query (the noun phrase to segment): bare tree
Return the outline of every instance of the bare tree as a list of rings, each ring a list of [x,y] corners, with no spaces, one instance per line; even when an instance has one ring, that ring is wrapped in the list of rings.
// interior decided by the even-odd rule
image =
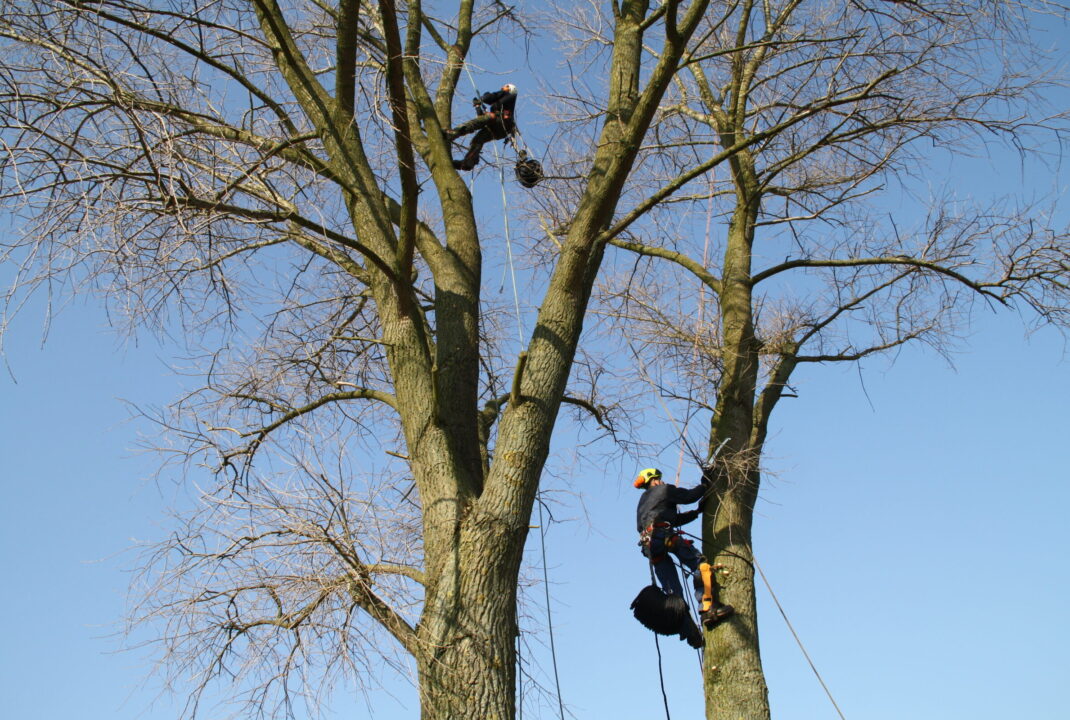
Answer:
[[[723,443],[724,450],[709,471],[717,501],[708,503],[703,525],[704,553],[720,566],[723,599],[737,608],[736,618],[707,634],[704,660],[708,718],[770,717],[759,653],[751,530],[770,418],[801,365],[851,362],[920,342],[946,353],[978,308],[1012,305],[1039,321],[1067,328],[1070,308],[1070,238],[1043,206],[1014,200],[989,200],[982,207],[938,188],[916,190],[934,155],[971,152],[992,141],[1039,159],[1061,148],[1068,128],[1065,111],[1044,115],[1045,91],[1056,86],[1031,41],[1031,29],[1043,20],[1065,23],[1062,8],[1042,3],[1032,6],[1013,3],[741,2],[720,5],[707,15],[654,127],[638,172],[662,187],[634,205],[653,212],[624,214],[602,233],[612,245],[634,254],[619,275],[606,283],[604,299],[659,393],[711,411],[708,448],[693,454],[700,465]],[[743,145],[741,149],[721,168],[718,152]]]
[[[160,416],[190,484],[208,467],[215,477],[202,485],[198,506],[148,560],[149,592],[138,617],[163,621],[163,663],[169,678],[194,677],[189,715],[214,679],[231,679],[252,714],[287,714],[300,697],[311,701],[343,671],[356,675],[376,664],[366,652],[386,636],[416,665],[423,718],[509,718],[514,712],[517,581],[529,520],[561,401],[596,411],[589,399],[565,394],[593,284],[627,183],[652,122],[708,9],[708,0],[610,3],[607,84],[591,102],[600,121],[553,229],[553,258],[526,350],[515,363],[495,346],[496,309],[482,293],[483,250],[469,190],[454,168],[443,133],[469,52],[482,38],[527,32],[516,8],[495,1],[444,3],[344,0],[338,5],[267,0],[146,4],[130,0],[31,0],[0,5],[3,167],[0,194],[24,218],[24,233],[6,246],[5,259],[21,265],[9,305],[35,289],[99,290],[135,326],[180,328],[193,350],[189,370],[203,385]]]
[[[510,322],[483,290],[485,256],[469,190],[454,168],[443,135],[469,54],[484,39],[536,35],[518,9],[501,3],[320,3],[229,0],[161,6],[114,1],[45,0],[2,4],[2,197],[20,208],[26,231],[6,247],[5,259],[22,263],[10,304],[37,287],[99,290],[137,326],[180,327],[194,351],[189,371],[202,385],[160,416],[189,483],[211,469],[195,511],[179,516],[176,533],[149,557],[141,618],[160,621],[168,677],[195,677],[189,715],[213,680],[232,679],[253,712],[285,715],[301,697],[313,703],[342,673],[360,677],[381,663],[367,652],[389,637],[388,663],[415,662],[424,718],[513,716],[517,585],[529,520],[561,402],[570,402],[604,421],[590,390],[566,394],[569,378],[597,378],[606,359],[589,347],[582,372],[572,372],[592,290],[610,243],[627,262],[626,285],[607,287],[611,311],[627,319],[625,334],[662,350],[655,367],[668,391],[712,408],[711,447],[729,441],[712,472],[719,496],[704,518],[705,553],[725,566],[724,595],[740,616],[706,638],[708,717],[769,716],[757,645],[750,531],[768,420],[799,364],[854,360],[916,341],[939,346],[979,302],[1022,304],[1050,322],[1065,323],[1066,238],[1034,210],[978,212],[938,197],[915,228],[885,218],[880,194],[918,171],[933,144],[954,148],[991,136],[1027,144],[1032,130],[1063,127],[1063,119],[1035,116],[1044,78],[1030,70],[1026,8],[1005,3],[821,2],[593,2],[565,6],[552,18],[573,69],[571,91],[552,99],[562,119],[554,181],[532,198],[535,215],[525,231],[548,266],[526,352],[514,361],[497,328]],[[695,246],[714,224],[723,229],[708,249]]]

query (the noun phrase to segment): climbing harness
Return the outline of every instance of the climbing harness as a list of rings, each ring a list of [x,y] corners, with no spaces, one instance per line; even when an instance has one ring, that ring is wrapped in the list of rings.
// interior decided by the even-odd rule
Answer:
[[[641,531],[640,535],[639,544],[643,549],[645,555],[650,558],[652,563],[657,561],[664,557],[664,553],[653,558],[650,548],[653,535],[656,530],[672,530],[672,525],[667,522],[657,522],[649,525]],[[671,532],[663,543],[668,551],[673,546],[675,538],[679,535],[679,531]]]
[[[662,562],[668,557],[685,576],[685,580],[693,579],[697,574],[695,585],[696,594],[700,589],[697,582],[701,581],[701,606],[697,613],[703,624],[712,627],[729,615],[721,613],[721,608],[728,607],[714,603],[712,567],[703,555],[699,554],[697,568],[693,571],[671,558],[670,553],[679,543],[694,548],[693,536],[667,522],[658,522],[647,526],[640,534],[639,544],[644,554],[649,560],[652,572],[655,564]],[[657,537],[664,549],[662,553],[654,554],[653,541],[659,532],[664,534]]]

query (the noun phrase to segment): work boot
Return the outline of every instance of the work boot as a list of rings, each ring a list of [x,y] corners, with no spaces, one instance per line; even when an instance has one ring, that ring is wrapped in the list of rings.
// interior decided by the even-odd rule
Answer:
[[[719,624],[726,619],[734,614],[734,607],[724,604],[715,604],[708,609],[700,613],[700,617],[703,624],[707,629],[711,629]]]

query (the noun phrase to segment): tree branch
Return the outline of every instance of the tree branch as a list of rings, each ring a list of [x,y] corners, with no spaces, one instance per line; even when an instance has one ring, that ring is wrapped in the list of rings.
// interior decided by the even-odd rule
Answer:
[[[706,268],[686,254],[661,247],[626,241],[619,238],[614,238],[609,241],[611,245],[627,250],[639,255],[666,259],[688,270],[707,287],[716,294],[720,292],[720,278],[709,272]]]
[[[930,271],[952,279],[978,293],[994,299],[1002,304],[1007,305],[1007,300],[990,289],[991,285],[974,281],[959,273],[936,262],[905,256],[887,256],[883,257],[838,259],[798,259],[776,265],[754,275],[751,280],[752,287],[782,272],[802,267],[856,267],[880,265],[890,265],[907,266]]]

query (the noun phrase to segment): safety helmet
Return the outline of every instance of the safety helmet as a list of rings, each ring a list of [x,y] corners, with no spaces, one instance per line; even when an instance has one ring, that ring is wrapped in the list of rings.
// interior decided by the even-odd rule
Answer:
[[[656,468],[648,468],[641,471],[633,483],[636,488],[641,489],[645,488],[648,483],[654,480],[661,480],[662,474],[660,470]]]
[[[511,94],[517,94],[517,89],[516,85],[510,83],[506,83],[508,84],[503,85],[501,89]]]

